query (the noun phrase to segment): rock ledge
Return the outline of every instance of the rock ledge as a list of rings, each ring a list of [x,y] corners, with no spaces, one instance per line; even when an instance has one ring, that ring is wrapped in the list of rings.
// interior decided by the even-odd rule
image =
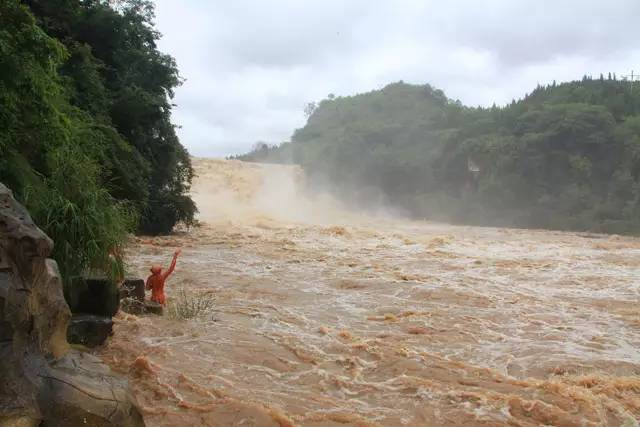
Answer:
[[[126,380],[115,375],[96,357],[70,349],[66,339],[70,310],[64,299],[61,280],[56,262],[49,258],[54,243],[34,224],[25,208],[15,201],[10,190],[0,183],[0,427],[11,426],[29,427],[88,426],[105,427],[114,426],[133,427],[144,426],[144,422]]]

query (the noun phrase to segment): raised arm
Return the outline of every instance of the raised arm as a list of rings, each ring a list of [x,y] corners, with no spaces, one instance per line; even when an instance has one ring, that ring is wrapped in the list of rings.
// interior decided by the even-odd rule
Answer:
[[[176,265],[177,259],[181,251],[180,250],[176,250],[174,253],[174,255],[170,266],[167,270],[163,275],[163,279],[166,279],[174,270]]]

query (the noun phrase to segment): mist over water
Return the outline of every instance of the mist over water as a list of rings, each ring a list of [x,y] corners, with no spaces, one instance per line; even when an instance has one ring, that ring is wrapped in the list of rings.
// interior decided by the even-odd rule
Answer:
[[[362,223],[378,219],[389,219],[399,216],[399,212],[375,202],[371,202],[366,206],[353,207],[346,198],[339,199],[333,196],[337,189],[329,185],[323,186],[316,182],[311,189],[308,185],[303,171],[299,166],[251,163],[245,163],[233,160],[213,160],[193,159],[198,175],[192,189],[192,195],[199,208],[198,220],[209,224],[229,222],[236,224],[254,224],[258,221],[274,221],[282,225],[288,224],[327,225],[354,223]]]
[[[312,223],[322,219],[328,220],[339,217],[340,207],[328,196],[312,199],[304,192],[303,181],[303,172],[296,166],[245,164],[235,161],[205,161],[195,158],[194,163],[199,176],[194,184],[192,194],[200,210],[199,219],[207,223],[231,222],[240,224],[261,220],[271,220],[283,222],[291,222]],[[241,168],[245,173],[237,173]]]
[[[201,227],[171,236],[135,240],[128,249],[133,271],[143,277],[151,263],[167,263],[174,247],[183,247],[183,255],[166,291],[172,303],[178,299],[180,289],[193,298],[213,298],[214,306],[199,318],[183,320],[164,317],[118,316],[115,336],[99,354],[115,369],[129,376],[150,425],[328,426],[553,425],[565,426],[636,425],[640,412],[640,315],[636,307],[639,294],[640,240],[636,238],[542,231],[450,226],[350,211],[326,194],[309,194],[300,168],[205,159],[193,159],[197,175],[192,192],[200,210]]]

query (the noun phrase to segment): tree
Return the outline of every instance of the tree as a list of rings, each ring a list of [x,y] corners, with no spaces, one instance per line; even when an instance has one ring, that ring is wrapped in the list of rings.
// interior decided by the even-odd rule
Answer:
[[[177,221],[191,223],[196,209],[188,194],[193,173],[188,153],[178,140],[171,117],[173,90],[182,83],[174,58],[158,51],[156,43],[160,35],[154,28],[154,6],[150,0],[125,0],[114,3],[100,1],[48,0],[26,0],[39,23],[49,35],[62,41],[70,55],[59,70],[66,80],[73,104],[90,115],[97,123],[94,137],[102,142],[103,150],[98,160],[102,167],[101,173],[109,191],[114,197],[131,202],[140,214],[139,231],[153,234],[170,232]]]
[[[306,105],[304,109],[304,113],[307,118],[309,118],[313,113],[316,110],[317,106],[315,102],[311,102],[307,104]]]
[[[26,205],[35,221],[55,242],[53,257],[57,260],[67,286],[72,277],[92,268],[113,274],[122,269],[122,259],[116,255],[114,264],[110,253],[120,254],[134,217],[127,203],[115,201],[105,188],[100,176],[99,159],[104,148],[93,138],[97,124],[90,115],[71,104],[63,79],[57,73],[58,68],[70,55],[63,45],[43,32],[28,9],[16,0],[6,0],[0,5],[0,180],[10,186],[19,200]]]

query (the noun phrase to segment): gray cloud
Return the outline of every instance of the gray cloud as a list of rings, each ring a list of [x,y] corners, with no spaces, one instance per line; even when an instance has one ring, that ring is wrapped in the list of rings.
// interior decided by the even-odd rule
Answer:
[[[182,141],[194,155],[222,156],[246,151],[258,140],[276,142],[287,140],[295,128],[304,125],[303,107],[308,102],[322,99],[328,94],[347,95],[379,88],[390,82],[401,80],[413,83],[429,83],[444,90],[449,96],[471,105],[503,104],[523,95],[539,83],[577,79],[586,74],[640,71],[640,34],[636,28],[640,13],[640,3],[636,0],[617,0],[615,4],[593,0],[550,2],[540,0],[434,1],[406,0],[379,2],[360,0],[236,0],[227,2],[198,0],[157,0],[157,26],[164,35],[159,47],[176,57],[182,74],[187,80],[176,92],[174,121],[182,126],[179,132]]]

